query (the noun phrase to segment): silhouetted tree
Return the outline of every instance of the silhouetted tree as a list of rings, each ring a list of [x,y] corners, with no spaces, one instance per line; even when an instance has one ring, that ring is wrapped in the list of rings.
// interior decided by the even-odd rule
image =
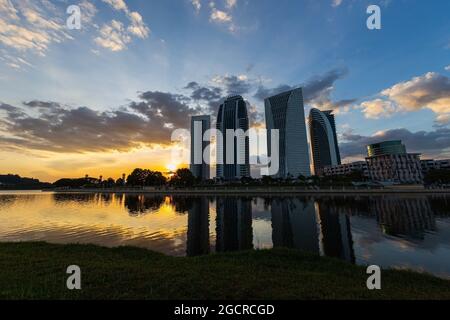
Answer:
[[[178,169],[175,174],[174,174],[170,180],[170,184],[174,185],[175,186],[184,187],[193,186],[195,182],[195,178],[192,173],[189,169],[184,168],[182,169]]]

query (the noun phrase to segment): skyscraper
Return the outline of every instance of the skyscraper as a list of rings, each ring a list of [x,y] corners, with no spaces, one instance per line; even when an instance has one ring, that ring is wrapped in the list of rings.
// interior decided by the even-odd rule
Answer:
[[[226,180],[241,179],[239,178],[250,176],[249,151],[249,137],[245,136],[243,139],[239,139],[234,135],[233,141],[227,141],[227,130],[236,130],[240,129],[247,133],[249,126],[249,121],[247,111],[247,104],[241,96],[233,96],[228,98],[220,105],[218,114],[216,127],[222,134],[223,139],[218,139],[216,144],[217,152],[217,163],[216,174],[217,178],[221,178]],[[231,154],[232,161],[227,161],[230,157]]]
[[[204,153],[205,149],[209,146],[210,142],[203,139],[204,135],[207,130],[211,129],[211,120],[210,116],[202,115],[200,116],[192,116],[191,121],[191,150],[190,169],[194,176],[202,180],[206,180],[210,178],[209,153],[204,158]]]
[[[279,129],[279,170],[276,176],[284,178],[289,176],[296,177],[300,175],[307,176],[311,176],[310,167],[309,152],[307,139],[303,100],[302,88],[298,88],[265,99],[265,109],[266,127],[268,131],[267,141],[268,143],[268,155],[271,156],[272,152],[271,134],[270,130],[275,129]]]
[[[341,163],[340,154],[337,139],[335,120],[331,110],[329,111],[322,111],[314,108],[310,110],[309,121],[309,128],[312,152],[313,166],[315,175],[322,175],[324,167],[340,165]]]

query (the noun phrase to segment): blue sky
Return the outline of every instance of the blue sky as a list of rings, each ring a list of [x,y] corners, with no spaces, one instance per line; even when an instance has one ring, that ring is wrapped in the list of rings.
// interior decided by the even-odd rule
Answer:
[[[8,166],[12,157],[41,158],[43,152],[70,159],[92,152],[99,154],[118,152],[132,154],[137,146],[124,141],[129,132],[117,137],[124,148],[109,142],[95,150],[76,142],[68,145],[45,134],[40,126],[51,125],[49,114],[57,115],[54,121],[75,123],[67,111],[86,107],[92,121],[121,120],[119,128],[129,126],[117,114],[121,111],[133,114],[131,104],[145,103],[148,108],[167,107],[167,114],[162,114],[161,121],[176,127],[185,125],[182,118],[173,121],[168,115],[181,105],[180,115],[187,115],[196,108],[212,113],[219,96],[234,92],[241,93],[250,103],[254,124],[263,123],[263,103],[256,93],[272,93],[279,89],[302,85],[307,91],[306,108],[334,109],[344,155],[350,160],[363,156],[365,143],[386,138],[402,138],[410,151],[423,152],[426,157],[450,158],[450,34],[450,1],[390,0],[377,1],[351,0],[212,0],[128,0],[34,1],[0,0],[0,102],[3,106],[0,110],[0,128],[8,138],[0,141],[9,154],[0,154],[0,164]],[[68,30],[65,25],[67,7],[73,4],[81,6],[82,30]],[[372,3],[381,7],[382,30],[369,30],[366,26],[366,9]],[[155,150],[155,140],[141,139],[144,146]],[[152,127],[155,135],[159,137],[164,133],[165,126]],[[218,95],[195,97],[195,93],[210,93],[215,91]],[[43,102],[53,102],[53,111],[43,107]],[[50,177],[51,168],[37,175]],[[17,117],[17,110],[24,112],[26,116]],[[65,128],[60,135],[69,134]],[[193,81],[197,86],[187,87]]]

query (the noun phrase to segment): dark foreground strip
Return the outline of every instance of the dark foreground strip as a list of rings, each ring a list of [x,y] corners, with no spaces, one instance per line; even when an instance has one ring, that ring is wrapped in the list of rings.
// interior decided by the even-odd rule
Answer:
[[[304,319],[315,318],[326,315],[331,316],[335,319],[339,316],[357,319],[372,319],[376,318],[383,319],[397,315],[403,318],[424,310],[431,310],[435,313],[446,312],[450,305],[450,301],[75,301],[0,301],[0,307],[3,314],[14,314],[15,319],[18,315],[27,314],[34,316],[43,315],[47,318],[68,319],[83,319],[92,318],[98,316],[100,320],[110,315],[114,318],[129,319],[137,318],[144,319]]]

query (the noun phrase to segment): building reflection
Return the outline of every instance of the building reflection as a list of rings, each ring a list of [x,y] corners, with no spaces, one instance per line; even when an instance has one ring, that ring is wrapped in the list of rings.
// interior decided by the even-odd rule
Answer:
[[[415,239],[424,239],[426,233],[432,231],[436,231],[436,222],[434,214],[427,197],[406,198],[402,198],[387,196],[385,197],[377,197],[371,199],[369,209],[377,217],[377,221],[385,234],[393,236],[404,236]]]
[[[297,198],[277,198],[272,200],[271,204],[272,224],[272,239],[274,247],[281,247],[294,248],[319,254],[319,249],[317,223],[313,201],[304,201]]]
[[[187,243],[186,250],[187,256],[196,256],[210,253],[209,223],[209,203],[208,199],[204,197],[199,198],[191,198],[190,205],[188,211],[188,220]]]
[[[272,224],[272,239],[274,247],[284,247],[293,248],[327,256],[339,258],[354,263],[355,259],[349,218],[346,214],[342,214],[337,206],[331,205],[311,200],[304,200],[297,198],[276,198],[271,202]]]
[[[322,255],[339,258],[352,263],[355,263],[355,256],[352,237],[350,219],[346,213],[341,211],[339,207],[328,201],[316,201],[315,204],[317,218],[320,232],[319,239],[320,250]]]
[[[253,249],[252,209],[252,203],[250,198],[218,197],[216,203],[216,251],[218,252]]]

